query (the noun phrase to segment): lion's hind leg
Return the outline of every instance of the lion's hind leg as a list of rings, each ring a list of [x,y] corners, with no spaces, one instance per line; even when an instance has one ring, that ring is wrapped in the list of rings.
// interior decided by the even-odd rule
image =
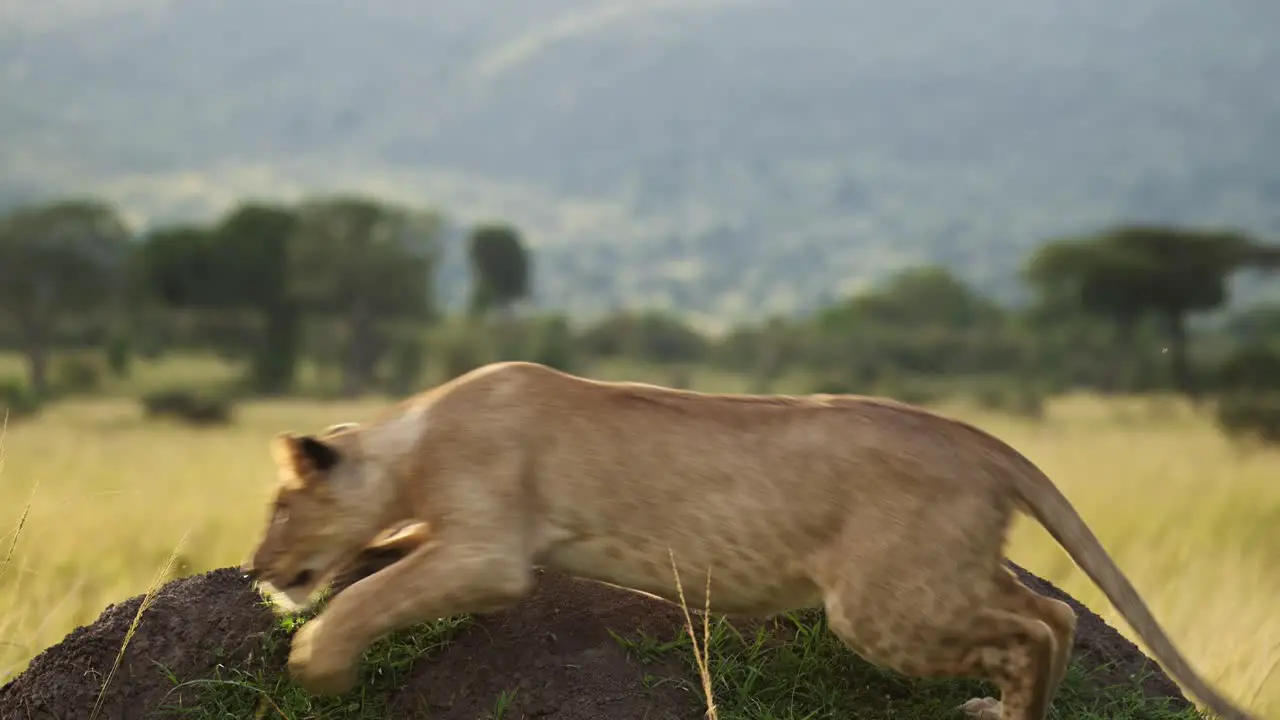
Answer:
[[[943,563],[928,561],[935,555],[914,550],[881,560],[870,573],[857,571],[868,566],[866,558],[847,558],[828,563],[814,577],[824,589],[824,604],[830,630],[845,644],[872,663],[915,677],[962,677],[986,680],[1000,688],[1000,702],[990,698],[974,699],[961,707],[975,720],[1044,720],[1053,693],[1065,667],[1075,620],[1070,608],[1031,592],[1002,566],[997,552],[956,553]]]
[[[967,677],[988,680],[1000,689],[1001,701],[988,698],[971,700],[962,707],[973,720],[1044,720],[1047,714],[1055,665],[1056,641],[1053,630],[1042,620],[999,608],[980,609],[966,619],[944,628],[918,625],[913,630],[889,616],[880,628],[874,618],[851,618],[832,611],[833,602],[827,602],[828,625],[832,632],[854,651],[875,664],[917,677]]]
[[[1053,633],[1053,653],[1047,688],[1044,692],[1044,707],[1046,712],[1066,673],[1073,645],[1077,621],[1076,613],[1067,603],[1040,595],[1023,585],[1011,571],[1002,566],[995,572],[996,592],[994,599],[999,608],[1022,617],[1038,619]],[[1001,717],[1001,703],[991,698],[972,698],[960,707],[970,716],[978,720]],[[1004,717],[1017,717],[1005,710]]]
[[[1041,595],[1024,586],[1009,569],[1003,566],[996,571],[999,603],[1004,609],[1026,616],[1038,618],[1054,632],[1055,650],[1049,692],[1051,698],[1055,695],[1066,673],[1074,642],[1077,620],[1076,612],[1067,603]]]

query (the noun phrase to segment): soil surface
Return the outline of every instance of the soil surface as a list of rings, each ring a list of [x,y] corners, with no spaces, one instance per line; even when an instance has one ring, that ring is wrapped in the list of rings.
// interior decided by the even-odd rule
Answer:
[[[172,582],[155,592],[128,642],[95,717],[105,720],[149,717],[152,710],[195,695],[195,689],[174,690],[178,681],[211,676],[215,664],[238,662],[259,648],[261,635],[272,625],[272,615],[237,569],[226,568]],[[107,607],[93,624],[78,628],[33,659],[26,670],[0,689],[0,720],[54,719],[63,720],[86,720],[92,716],[99,692],[115,664],[144,597],[138,596]]]
[[[610,636],[610,629],[626,635],[640,628],[653,637],[672,638],[684,627],[680,608],[618,589],[544,572],[534,597],[507,611],[481,616],[434,656],[417,661],[403,685],[389,698],[389,719],[427,716],[439,720],[474,720],[492,711],[499,694],[515,692],[509,716],[561,720],[664,720],[701,720],[700,698],[691,682],[646,683],[645,676],[691,680],[679,658],[641,666]],[[97,717],[115,719],[166,717],[160,705],[192,705],[196,689],[174,690],[176,681],[210,677],[215,665],[240,663],[261,650],[261,638],[272,626],[271,614],[238,571],[228,568],[171,582],[155,595],[137,627],[104,696]],[[88,719],[143,598],[137,597],[107,608],[94,624],[79,628],[34,659],[27,670],[0,689],[0,720]],[[1048,583],[1014,566],[1029,587],[1071,603],[1081,617],[1074,651],[1093,665],[1106,665],[1101,684],[1128,683],[1131,676],[1150,675],[1143,688],[1151,696],[1173,698],[1180,707],[1187,703],[1175,685],[1140,651],[1097,617]]]

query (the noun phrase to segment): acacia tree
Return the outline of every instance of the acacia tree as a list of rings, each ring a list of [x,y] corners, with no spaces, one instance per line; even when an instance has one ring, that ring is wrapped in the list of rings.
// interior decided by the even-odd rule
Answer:
[[[379,328],[386,322],[407,319],[431,319],[435,313],[433,272],[438,258],[438,244],[442,224],[440,216],[351,194],[313,198],[300,205],[295,239],[289,249],[289,294],[306,308],[340,318],[346,330],[346,346],[341,389],[346,396],[360,393],[371,387],[375,369],[384,348]]]
[[[91,199],[71,199],[15,209],[0,219],[0,311],[18,330],[27,360],[30,386],[38,394],[48,393],[47,369],[54,329],[67,319],[98,316],[115,308],[124,284],[131,251],[131,233],[113,206],[103,201]]]
[[[468,253],[472,275],[472,289],[469,307],[472,315],[482,315],[496,308],[506,316],[516,301],[527,298],[530,292],[530,268],[529,257],[518,231],[510,225],[490,223],[477,226],[471,232],[468,239]]]
[[[1123,225],[1093,237],[1060,239],[1047,244],[1030,258],[1023,274],[1039,291],[1044,304],[1072,304],[1085,312],[1108,318],[1117,325],[1122,337],[1130,336],[1136,324],[1145,317],[1155,317],[1161,324],[1167,341],[1171,376],[1176,387],[1192,396],[1197,393],[1189,362],[1187,320],[1189,313],[1214,309],[1227,301],[1228,281],[1236,271],[1246,267],[1274,267],[1280,264],[1280,248],[1261,244],[1240,233],[1230,231],[1176,228],[1148,225]]]

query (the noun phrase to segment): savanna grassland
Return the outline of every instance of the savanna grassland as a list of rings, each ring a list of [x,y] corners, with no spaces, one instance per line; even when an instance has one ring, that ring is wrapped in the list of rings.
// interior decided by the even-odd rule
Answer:
[[[0,441],[0,563],[12,553],[0,576],[0,681],[22,669],[30,658],[78,625],[91,622],[106,605],[147,590],[172,555],[178,558],[171,573],[182,575],[239,563],[257,538],[273,476],[266,442],[277,430],[314,430],[339,421],[362,420],[387,401],[381,398],[336,402],[299,399],[253,402],[239,406],[232,426],[198,429],[145,419],[136,401],[122,392],[53,404],[35,419],[10,423]],[[1074,395],[1054,399],[1038,422],[952,404],[943,408],[1005,438],[1054,477],[1133,580],[1192,663],[1230,695],[1267,718],[1280,715],[1280,452],[1235,446],[1182,401],[1167,398],[1111,399]],[[1082,600],[1132,638],[1109,604],[1040,528],[1020,521],[1012,540],[1010,557]],[[138,365],[133,383],[160,385],[228,371],[212,361]],[[727,374],[695,374],[691,383],[699,389],[742,390],[747,381]],[[662,380],[635,367],[609,366],[590,372],[594,376]],[[4,360],[0,375],[19,370]]]

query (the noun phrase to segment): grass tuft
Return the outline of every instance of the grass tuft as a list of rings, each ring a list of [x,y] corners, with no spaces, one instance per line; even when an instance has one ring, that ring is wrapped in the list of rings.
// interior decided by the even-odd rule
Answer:
[[[336,697],[319,697],[311,695],[295,684],[282,669],[294,632],[321,612],[327,603],[323,601],[307,611],[278,617],[264,638],[261,650],[244,662],[233,665],[218,663],[212,678],[182,679],[169,675],[174,686],[169,693],[185,688],[197,689],[196,702],[182,707],[167,702],[164,709],[169,716],[203,720],[220,720],[232,717],[259,718],[270,712],[284,720],[380,720],[387,717],[387,700],[394,689],[401,687],[414,663],[443,649],[458,632],[470,624],[471,616],[461,615],[420,624],[388,635],[374,643],[362,656],[359,692]],[[499,698],[495,713],[511,703],[511,697]]]
[[[100,712],[107,690],[115,676],[122,661],[128,645],[134,635],[143,615],[150,607],[154,601],[155,594],[160,588],[171,576],[171,570],[186,540],[185,535],[183,540],[174,548],[165,564],[154,576],[152,581],[142,599],[132,621],[127,629],[119,650],[116,655],[111,668],[101,687],[89,720],[95,720]]]
[[[714,685],[710,671],[708,655],[710,647],[710,601],[711,575],[709,567],[704,597],[705,603],[703,618],[703,645],[699,647],[673,552],[669,547],[669,554],[678,595],[683,613],[697,671],[702,684],[702,690],[706,705],[706,720],[719,720],[714,697]]]

